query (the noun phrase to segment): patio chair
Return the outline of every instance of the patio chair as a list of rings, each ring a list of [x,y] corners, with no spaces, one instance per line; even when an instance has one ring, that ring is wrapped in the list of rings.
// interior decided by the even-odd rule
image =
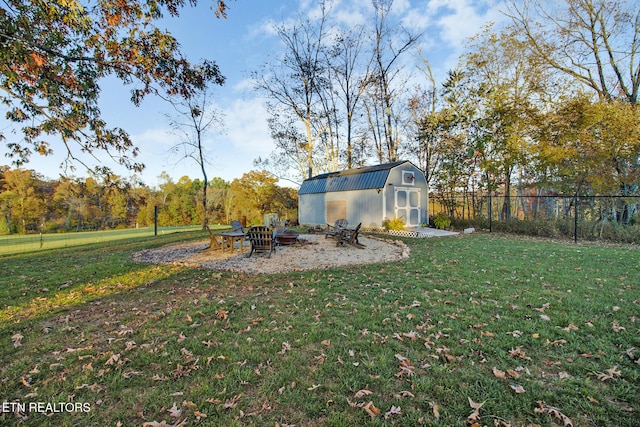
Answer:
[[[340,219],[336,220],[333,226],[329,224],[327,224],[327,228],[325,231],[325,238],[329,237],[336,238],[340,235],[340,232],[344,229],[348,227],[348,221],[345,219]]]
[[[268,258],[270,258],[272,252],[275,252],[276,240],[276,231],[270,227],[264,226],[252,226],[246,233],[247,238],[251,243],[251,250],[248,256],[249,258],[254,252],[268,252]]]
[[[342,229],[337,237],[338,240],[336,245],[339,246],[346,244],[349,244],[357,248],[362,249],[366,247],[358,241],[358,237],[361,226],[360,222],[355,229],[347,228]]]

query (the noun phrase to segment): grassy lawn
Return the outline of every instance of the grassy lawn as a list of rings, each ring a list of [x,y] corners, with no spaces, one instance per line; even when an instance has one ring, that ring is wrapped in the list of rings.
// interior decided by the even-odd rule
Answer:
[[[132,263],[130,253],[152,246],[205,237],[201,232],[187,232],[0,257],[0,335],[1,355],[0,399],[4,402],[0,425],[50,426],[160,426],[164,425],[277,426],[436,425],[445,426],[639,426],[640,412],[640,254],[639,248],[581,245],[482,234],[405,241],[412,248],[411,258],[402,262],[310,272],[259,276],[220,273],[174,265],[159,266]],[[5,413],[10,401],[31,404],[77,403],[54,412]],[[344,247],[345,255],[359,249]]]
[[[143,237],[154,236],[154,227],[145,227],[143,228],[112,230],[42,234],[24,234],[0,235],[0,255],[2,255],[54,249],[120,240]],[[176,232],[197,230],[201,226],[186,226],[184,227],[159,227],[158,234],[162,235]]]

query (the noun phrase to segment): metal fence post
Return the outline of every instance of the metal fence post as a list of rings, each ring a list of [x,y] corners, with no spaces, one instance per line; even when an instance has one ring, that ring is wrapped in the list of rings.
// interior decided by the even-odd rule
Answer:
[[[578,193],[576,192],[574,196],[574,243],[578,243]]]
[[[158,232],[158,205],[154,206],[154,236],[157,236]]]
[[[488,214],[489,224],[489,231],[491,234],[492,230],[492,199],[491,192],[489,192]]]

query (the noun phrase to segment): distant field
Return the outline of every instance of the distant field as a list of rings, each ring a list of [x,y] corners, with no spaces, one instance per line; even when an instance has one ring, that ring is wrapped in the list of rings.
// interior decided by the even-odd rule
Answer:
[[[89,244],[135,238],[154,235],[154,227],[147,227],[145,228],[80,232],[43,234],[13,235],[0,235],[0,255],[7,254],[22,253],[43,250],[71,247]],[[201,227],[197,226],[171,227],[160,227],[157,234],[164,234],[196,230]]]

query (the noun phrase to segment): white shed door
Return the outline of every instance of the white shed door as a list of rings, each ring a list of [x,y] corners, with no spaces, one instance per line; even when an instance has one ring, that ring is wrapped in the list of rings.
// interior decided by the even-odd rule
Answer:
[[[400,187],[395,187],[395,214],[396,218],[402,218],[407,226],[413,227],[420,226],[421,222],[420,207],[420,189],[416,188]]]

